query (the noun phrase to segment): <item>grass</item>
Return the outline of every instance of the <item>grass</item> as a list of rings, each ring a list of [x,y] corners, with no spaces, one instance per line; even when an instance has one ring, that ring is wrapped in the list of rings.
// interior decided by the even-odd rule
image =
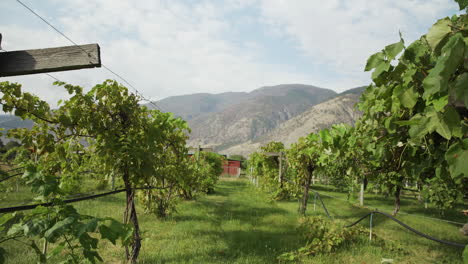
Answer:
[[[296,211],[298,201],[269,202],[266,196],[251,185],[246,179],[221,179],[213,195],[200,196],[196,201],[181,201],[177,213],[165,220],[158,220],[152,215],[139,214],[139,220],[144,233],[139,263],[277,263],[277,255],[302,247],[305,242],[300,240],[300,235],[296,230],[298,217]],[[348,243],[334,253],[309,257],[303,260],[304,263],[380,263],[383,258],[394,259],[394,263],[462,263],[461,250],[424,239],[404,229],[392,221],[377,215],[374,220],[374,234],[385,241],[385,245],[365,239],[357,243]],[[438,238],[468,244],[468,238],[462,236],[456,225],[411,215],[399,215],[398,218],[413,227]],[[334,198],[344,199],[347,194],[338,192],[327,186],[313,186],[323,195],[323,199],[330,213],[337,219],[350,222],[365,214],[369,209],[357,207],[350,203]],[[120,220],[124,209],[125,200],[123,194],[75,203],[80,213],[103,217],[110,216]],[[14,241],[5,247],[8,253],[7,263],[32,263],[37,261],[33,252]],[[123,258],[123,248],[107,243],[100,243],[101,253],[106,263],[121,263]],[[401,210],[423,216],[439,217],[434,209],[424,209],[415,199],[404,197]],[[376,195],[366,194],[365,202],[372,208],[376,207],[383,211],[391,211],[393,202]],[[467,221],[455,211],[447,211],[444,218],[461,222]],[[313,211],[313,195],[308,210],[308,215],[325,215],[317,202],[316,211]],[[364,220],[361,225],[368,226],[370,220]],[[324,195],[336,197],[331,198]]]

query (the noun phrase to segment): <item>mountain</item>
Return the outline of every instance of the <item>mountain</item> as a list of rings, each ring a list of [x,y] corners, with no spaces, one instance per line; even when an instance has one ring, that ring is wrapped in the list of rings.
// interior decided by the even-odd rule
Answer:
[[[271,141],[278,141],[283,142],[287,148],[293,143],[297,142],[299,138],[322,129],[331,127],[332,125],[342,123],[353,124],[362,115],[355,106],[359,99],[359,93],[343,93],[341,95],[311,107],[310,109],[284,122],[274,130],[260,137],[255,140],[251,140],[235,145],[221,151],[226,154],[238,154],[246,156],[255,151],[261,146]]]
[[[1,137],[0,135],[1,140],[5,143],[9,142],[11,139],[5,136],[8,130],[14,128],[31,128],[33,125],[33,121],[29,120],[24,120],[19,117],[12,115],[0,115],[0,128],[3,128],[3,131],[1,131]]]
[[[12,128],[31,128],[33,125],[33,121],[29,120],[24,120],[19,117],[12,115],[0,115],[0,128],[4,128],[4,132]]]
[[[340,95],[350,94],[354,94],[359,96],[364,92],[367,87],[368,86],[361,86],[359,87],[354,88],[350,89],[349,89],[339,94]]]
[[[295,84],[284,84],[282,85],[262,87],[251,92],[242,101],[233,103],[221,111],[204,114],[188,121],[192,130],[189,141],[189,145],[194,146],[198,145],[215,147],[217,151],[222,150],[234,145],[261,137],[276,128],[282,123],[303,112],[315,105],[335,96],[337,92],[309,85]]]
[[[214,147],[216,151],[229,154],[247,154],[253,151],[261,145],[272,140],[281,141],[288,145],[303,136],[336,123],[354,123],[359,114],[353,107],[365,87],[359,87],[351,89],[339,94],[331,90],[303,84],[284,84],[280,85],[261,87],[249,93],[243,92],[232,92],[217,94],[200,93],[190,95],[174,96],[158,101],[157,105],[164,111],[172,112],[177,116],[187,120],[192,130],[188,144],[194,146]],[[32,121],[8,115],[0,115],[0,128],[8,129],[19,127],[32,127]]]
[[[172,112],[176,116],[180,117],[187,121],[194,119],[204,114],[219,112],[232,105],[243,101],[250,96],[245,92],[227,92],[225,93],[215,94],[201,93],[169,97],[156,102],[159,108],[165,112]],[[153,108],[149,103],[148,108]]]

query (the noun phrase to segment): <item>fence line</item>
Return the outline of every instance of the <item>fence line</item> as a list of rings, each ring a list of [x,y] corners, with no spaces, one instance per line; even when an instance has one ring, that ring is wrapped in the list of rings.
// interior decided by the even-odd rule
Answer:
[[[405,228],[414,233],[427,239],[447,245],[456,247],[461,248],[465,248],[467,245],[455,242],[449,241],[444,240],[436,238],[421,232],[413,228],[399,220],[387,213],[376,210],[373,210],[356,221],[351,224],[344,226],[347,228],[351,227],[357,224],[366,218],[370,216],[370,233],[369,237],[372,238],[372,219],[374,214],[380,214],[394,221]],[[323,208],[329,218],[333,219],[329,213],[325,205],[318,192],[313,191],[321,202]],[[449,220],[444,220],[447,221]]]
[[[51,202],[43,203],[28,205],[17,206],[2,208],[0,208],[0,214],[3,213],[16,212],[18,211],[31,210],[39,206],[42,206],[47,207],[56,205],[59,203],[66,203],[64,204],[71,203],[93,199],[101,197],[115,194],[126,191],[125,187],[124,189],[119,189],[112,191],[104,193],[87,196],[76,198],[63,200],[58,202]],[[164,189],[169,188],[172,186],[164,187],[155,187],[149,186],[147,187],[140,187],[132,188],[132,190],[139,190],[160,189]]]
[[[396,222],[405,228],[420,236],[433,241],[438,242],[443,244],[460,248],[464,248],[468,246],[468,243],[467,245],[455,242],[443,240],[436,238],[421,232],[413,228],[399,220],[387,213],[378,211],[379,210],[373,210],[360,218],[356,221],[351,224],[344,226],[348,228],[353,226],[370,216],[370,233],[369,238],[372,239],[372,220],[374,214],[380,214],[389,218]],[[312,190],[316,197],[318,197],[320,201],[325,212],[330,219],[334,219],[329,213],[321,197],[321,194],[316,191]],[[426,218],[447,222],[459,224],[464,224],[458,222],[441,219],[429,217],[425,217]],[[350,203],[347,200],[325,194],[323,195],[335,199],[345,201],[346,203]],[[414,214],[403,213],[408,215],[419,216]],[[314,207],[315,205],[315,201],[316,198],[314,200]],[[423,217],[425,216],[421,216],[419,217]]]
[[[360,222],[369,216],[372,217],[374,213],[375,214],[380,214],[385,216],[396,222],[407,229],[417,234],[418,235],[430,240],[438,242],[443,244],[461,248],[465,248],[467,245],[455,242],[448,241],[439,239],[426,234],[419,231],[409,226],[401,221],[390,215],[386,213],[375,210],[371,212],[365,215],[355,222],[346,226],[344,226],[348,228],[353,226]]]
[[[466,223],[464,223],[458,222],[449,220],[432,217],[425,216],[413,214],[408,213],[401,211],[398,212],[401,214],[417,217],[425,218],[434,220],[439,221],[455,224],[462,226]],[[349,202],[348,200],[340,198],[326,194],[321,194],[324,196],[343,201],[349,203],[354,206],[354,205]],[[365,207],[368,209],[371,209],[367,207]]]

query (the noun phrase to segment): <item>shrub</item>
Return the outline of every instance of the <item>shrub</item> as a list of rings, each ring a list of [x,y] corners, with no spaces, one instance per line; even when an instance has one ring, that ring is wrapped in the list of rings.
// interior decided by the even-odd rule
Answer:
[[[296,261],[305,256],[332,252],[347,242],[353,242],[361,238],[365,238],[367,232],[364,228],[356,226],[347,229],[342,221],[334,221],[318,216],[314,216],[312,217],[305,217],[300,219],[300,224],[298,228],[303,240],[305,241],[305,245],[297,250],[285,253],[277,257],[281,261]]]

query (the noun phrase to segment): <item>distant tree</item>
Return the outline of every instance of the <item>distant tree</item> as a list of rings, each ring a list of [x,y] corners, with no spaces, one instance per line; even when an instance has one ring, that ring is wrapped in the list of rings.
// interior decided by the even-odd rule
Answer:
[[[239,160],[244,161],[242,160],[246,160],[246,158],[244,156],[236,154],[232,155],[229,155],[229,159]]]

